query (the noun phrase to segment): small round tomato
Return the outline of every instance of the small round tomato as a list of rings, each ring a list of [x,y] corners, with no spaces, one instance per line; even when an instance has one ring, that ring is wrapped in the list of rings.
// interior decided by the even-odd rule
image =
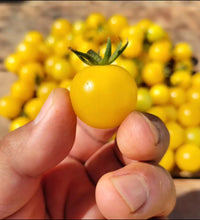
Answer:
[[[37,97],[43,98],[46,99],[48,97],[52,90],[58,87],[57,83],[53,81],[44,81],[38,86],[37,91]]]
[[[34,84],[37,80],[38,79],[43,79],[45,75],[44,72],[43,66],[38,62],[30,62],[25,64],[20,68],[19,75],[20,80],[21,80],[25,82]]]
[[[92,66],[84,68],[80,72],[76,74],[72,82],[71,86],[70,95],[73,107],[78,117],[89,125],[98,128],[110,128],[118,126],[122,121],[130,112],[134,110],[136,104],[137,94],[137,89],[135,81],[126,70],[119,66],[115,65],[107,65],[103,66]]]
[[[45,100],[46,99],[37,97],[35,98],[30,99],[28,102],[26,102],[25,106],[24,104],[24,109],[23,109],[25,114],[31,119],[29,120],[34,120],[40,111],[45,101]]]
[[[141,20],[137,23],[137,26],[145,33],[150,26],[152,25],[152,21],[148,19],[143,19]]]
[[[179,42],[181,43],[176,44],[173,51],[173,55],[176,60],[182,60],[190,58],[192,55],[192,49],[190,45],[188,43],[184,42]]]
[[[43,40],[43,35],[38,31],[29,31],[29,32],[25,34],[24,41],[27,42],[34,44],[38,45],[37,44],[42,42]]]
[[[86,26],[89,28],[93,28],[95,29],[101,26],[106,23],[106,19],[104,15],[100,13],[92,13],[87,17],[85,23],[86,21]]]
[[[198,145],[200,148],[200,127],[198,126],[194,126],[196,127],[190,127],[186,128],[185,132],[186,134],[186,143],[190,143]]]
[[[9,55],[8,55],[5,60],[4,63],[6,69],[10,72],[14,73],[18,73],[20,69],[21,65],[22,67],[23,62],[22,58],[18,55],[20,54],[14,53]]]
[[[72,27],[72,31],[74,35],[75,33],[75,35],[84,33],[85,29],[86,29],[86,25],[84,21],[80,20],[75,20],[77,21],[73,22]]]
[[[171,42],[164,40],[155,42],[150,46],[148,54],[149,54],[149,58],[152,60],[165,63],[169,61],[171,57],[172,53],[171,54],[171,49],[172,47]]]
[[[164,123],[167,121],[167,116],[165,110],[162,106],[153,106],[148,110],[147,111],[147,112],[156,116],[161,119]]]
[[[200,167],[200,159],[199,161],[200,155],[200,149],[197,145],[191,144],[185,144],[181,146],[180,146],[177,150],[175,154],[175,160],[177,165],[182,171],[195,172],[199,171]]]
[[[116,15],[113,15],[109,18],[108,23],[108,27],[111,33],[112,34],[118,36],[119,36],[120,31],[124,28],[128,26],[128,22],[125,16],[118,14],[114,14]]]
[[[150,42],[154,42],[162,39],[166,36],[166,34],[162,27],[158,25],[154,24],[153,24],[149,26],[147,30],[146,36],[148,41]]]
[[[70,45],[70,41],[68,39],[64,38],[65,39],[58,40],[56,41],[54,46],[53,49],[55,56],[62,57],[66,56],[69,52],[68,46],[69,47]]]
[[[170,95],[168,86],[162,83],[154,85],[150,88],[150,94],[152,98],[154,104],[161,105],[167,104],[170,98]]]
[[[14,82],[11,88],[11,94],[12,96],[17,98],[21,100],[23,101],[21,102],[24,102],[32,98],[34,94],[34,85],[21,80],[16,80],[18,81]]]
[[[142,41],[134,38],[129,38],[128,41],[129,42],[127,47],[123,53],[123,56],[129,59],[131,59],[139,56],[142,52],[143,48]]]
[[[186,127],[195,126],[199,125],[200,121],[199,107],[195,104],[190,102],[186,102],[179,107],[178,112],[178,120],[182,125]]]
[[[11,121],[9,129],[11,131],[16,130],[16,129],[21,127],[28,123],[29,121],[30,123],[30,119],[29,118],[24,116],[19,116],[21,117],[18,117]]]
[[[200,88],[196,87],[190,87],[187,91],[186,95],[187,99],[187,101],[189,101],[195,103],[200,107]]]
[[[174,86],[179,86],[183,88],[187,88],[191,85],[192,77],[190,72],[185,70],[178,70],[180,71],[176,71],[171,75],[170,80],[171,84]]]
[[[131,26],[126,27],[123,29],[122,30],[120,34],[120,37],[125,40],[128,39],[132,38],[136,39],[140,41],[143,41],[144,37],[144,33],[139,26],[135,25],[131,25]]]
[[[10,95],[6,96],[5,96],[0,99],[0,115],[7,118],[12,119],[16,118],[20,113],[21,112],[22,102],[17,98]]]
[[[178,123],[174,121],[171,121],[166,123],[166,126],[168,130],[170,135],[170,139],[169,148],[174,150],[178,148],[180,145],[184,143],[185,139],[185,131],[182,126],[178,124]]]
[[[170,149],[168,149],[159,163],[159,165],[166,169],[168,172],[171,172],[173,169],[175,165],[175,157],[174,152]]]
[[[23,61],[24,60],[26,62],[35,61],[39,60],[40,56],[40,53],[38,47],[35,46],[35,45],[28,42],[23,42],[19,44],[18,44],[17,48],[17,52]]]
[[[72,27],[70,22],[66,19],[62,18],[59,18],[55,20],[52,25],[51,30],[52,35],[56,36],[57,37],[62,37],[66,35],[66,34],[70,32]]]
[[[195,87],[200,88],[200,72],[195,73],[197,74],[192,75],[192,83],[191,81],[192,87]]]
[[[173,87],[169,88],[170,97],[170,101],[168,101],[176,107],[180,106],[181,105],[185,102],[186,98],[185,91],[182,87]]]
[[[140,87],[138,88],[137,97],[136,110],[139,111],[145,112],[146,111],[152,107],[153,101],[152,103],[152,98],[150,94],[149,89],[144,87]]]
[[[166,121],[176,121],[177,117],[177,110],[175,106],[171,104],[166,104],[168,105],[163,106],[166,113],[167,118]]]
[[[165,78],[164,71],[164,65],[162,63],[154,61],[153,61],[145,64],[142,70],[142,78],[143,82],[149,86],[152,86],[156,84],[164,82]]]
[[[61,59],[57,59],[53,65],[51,71],[51,75],[54,79],[60,81],[58,80],[70,79],[68,78],[73,78],[74,74],[74,71],[71,64],[70,64],[69,60],[68,60],[64,58],[59,58]]]

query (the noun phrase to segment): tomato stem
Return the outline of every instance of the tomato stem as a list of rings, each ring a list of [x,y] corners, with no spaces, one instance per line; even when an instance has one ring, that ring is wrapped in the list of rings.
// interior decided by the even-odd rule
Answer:
[[[71,48],[70,46],[69,49],[78,56],[80,60],[81,60],[88,65],[108,65],[115,61],[123,52],[126,48],[128,44],[128,40],[124,46],[122,46],[122,41],[118,44],[114,53],[112,55],[112,47],[110,38],[108,38],[106,50],[103,58],[97,53],[91,49],[86,52],[88,53],[84,53]]]

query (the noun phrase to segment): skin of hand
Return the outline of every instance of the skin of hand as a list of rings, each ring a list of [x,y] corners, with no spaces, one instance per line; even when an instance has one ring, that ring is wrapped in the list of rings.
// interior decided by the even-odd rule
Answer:
[[[158,164],[167,149],[169,141],[169,135],[165,126],[158,118],[151,115],[134,112],[130,113],[118,128],[103,130],[89,127],[76,118],[72,108],[68,92],[64,89],[55,89],[51,94],[36,119],[22,127],[10,133],[3,138],[0,143],[0,219],[62,219],[66,218],[75,219],[113,219],[117,218],[128,219],[147,219],[153,217],[166,217],[174,208],[176,199],[174,183],[170,175],[162,168]],[[109,141],[115,132],[117,132],[115,140]]]

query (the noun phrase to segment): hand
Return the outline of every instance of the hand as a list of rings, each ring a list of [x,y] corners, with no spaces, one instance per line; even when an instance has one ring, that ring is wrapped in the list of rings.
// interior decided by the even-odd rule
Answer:
[[[5,136],[0,143],[0,218],[35,219],[54,218],[58,219],[67,218],[90,218],[94,219],[105,218],[132,218],[141,219],[155,217],[165,217],[171,212],[175,204],[175,190],[173,182],[170,176],[165,170],[158,166],[159,161],[168,147],[169,135],[164,125],[159,119],[148,114],[133,112],[125,119],[118,129],[101,130],[92,128],[79,121],[77,123],[69,98],[68,92],[63,89],[56,89],[50,96],[39,114],[35,120]],[[116,141],[108,141],[117,130]]]

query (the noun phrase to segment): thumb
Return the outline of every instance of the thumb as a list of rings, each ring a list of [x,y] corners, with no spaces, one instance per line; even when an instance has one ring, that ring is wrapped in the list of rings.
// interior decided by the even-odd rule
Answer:
[[[8,206],[16,209],[21,205],[32,196],[35,190],[36,190],[34,185],[41,176],[46,171],[55,166],[67,156],[74,142],[76,125],[76,117],[73,111],[68,93],[65,89],[56,89],[50,95],[36,119],[24,126],[6,135],[0,143],[0,182],[0,214],[5,212],[4,208],[7,203],[6,209],[6,213],[9,212]],[[15,199],[13,199],[13,195],[15,195]],[[1,208],[1,204],[5,205]]]

